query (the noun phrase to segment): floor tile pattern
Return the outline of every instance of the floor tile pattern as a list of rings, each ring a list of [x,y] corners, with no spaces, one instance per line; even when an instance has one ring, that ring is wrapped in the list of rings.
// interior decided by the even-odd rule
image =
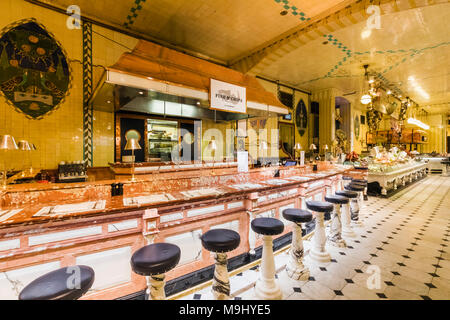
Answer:
[[[327,247],[332,257],[332,261],[325,264],[319,264],[311,261],[308,256],[310,241],[304,241],[306,255],[305,263],[310,269],[310,278],[306,281],[295,281],[289,278],[284,270],[288,257],[287,251],[277,254],[275,258],[277,277],[283,293],[283,299],[292,300],[355,300],[437,300],[450,300],[450,251],[449,247],[450,221],[450,177],[430,176],[402,190],[390,198],[370,197],[364,204],[360,217],[363,223],[362,227],[354,228],[357,237],[347,240],[348,248]],[[259,272],[258,265],[242,272],[230,278],[232,299],[255,299],[253,288]],[[181,298],[185,300],[197,299],[204,300],[212,299],[211,288],[208,287]]]

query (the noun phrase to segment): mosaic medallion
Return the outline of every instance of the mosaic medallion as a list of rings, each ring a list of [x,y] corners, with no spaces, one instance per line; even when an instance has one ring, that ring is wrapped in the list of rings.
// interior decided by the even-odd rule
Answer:
[[[0,89],[9,103],[22,112],[28,117],[34,119],[40,119],[45,115],[54,110],[65,98],[69,90],[71,82],[71,73],[66,54],[58,42],[44,27],[33,20],[25,20],[8,27],[0,34]]]

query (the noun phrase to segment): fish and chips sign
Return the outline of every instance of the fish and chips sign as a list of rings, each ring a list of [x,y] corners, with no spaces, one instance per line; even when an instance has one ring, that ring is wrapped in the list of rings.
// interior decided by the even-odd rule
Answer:
[[[219,110],[228,112],[241,113],[247,113],[247,108],[246,89],[247,88],[216,80],[211,78],[210,87],[210,95],[211,109]]]

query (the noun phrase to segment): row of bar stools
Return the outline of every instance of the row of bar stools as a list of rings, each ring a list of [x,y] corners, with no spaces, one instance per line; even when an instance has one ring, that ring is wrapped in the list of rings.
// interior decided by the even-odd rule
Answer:
[[[329,195],[325,197],[326,201],[333,204],[334,208],[332,215],[330,227],[330,231],[328,237],[328,242],[332,245],[338,247],[345,247],[347,246],[345,241],[342,237],[341,208],[342,205],[349,205],[349,198],[343,196],[337,195]]]
[[[342,204],[343,211],[342,220],[342,235],[346,238],[354,238],[356,235],[351,225],[351,212],[350,205],[351,204],[347,203],[346,204]],[[353,191],[343,190],[345,191],[338,191],[337,190],[336,195],[345,197],[350,200],[349,201],[349,202],[358,197],[358,193]]]
[[[308,209],[312,211],[315,219],[315,229],[312,241],[312,246],[310,252],[310,257],[314,260],[320,262],[327,262],[331,260],[331,256],[327,251],[325,247],[326,243],[326,236],[324,224],[324,217],[325,213],[329,213],[333,211],[333,205],[329,203],[320,201],[306,201],[306,205]]]
[[[312,213],[307,210],[293,208],[289,208],[282,211],[283,218],[289,221],[293,222],[294,226],[292,232],[292,241],[289,253],[289,259],[286,265],[286,271],[289,277],[296,280],[305,280],[309,279],[309,269],[303,265],[304,250],[302,238],[302,229],[301,224],[306,223],[312,221]]]
[[[76,300],[82,297],[92,286],[94,282],[95,276],[94,270],[87,266],[77,265],[75,266],[65,267],[48,273],[36,279],[26,286],[19,294],[19,300]]]
[[[230,298],[230,286],[227,265],[227,253],[237,248],[240,243],[240,236],[236,231],[225,229],[214,229],[208,231],[201,236],[202,245],[207,250],[215,253],[215,266],[212,289],[213,296],[218,300],[226,300]]]
[[[275,278],[275,262],[273,252],[273,241],[272,236],[280,234],[284,231],[284,224],[280,220],[273,218],[257,218],[251,221],[251,227],[254,232],[263,236],[263,245],[261,263],[259,277],[255,285],[255,293],[256,297],[266,300],[278,300],[282,298],[282,292]]]

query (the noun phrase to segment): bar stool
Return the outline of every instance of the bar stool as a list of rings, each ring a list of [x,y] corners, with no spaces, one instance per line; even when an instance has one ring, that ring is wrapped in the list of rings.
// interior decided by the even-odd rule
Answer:
[[[155,243],[142,247],[133,254],[131,258],[131,266],[133,271],[137,274],[145,276],[148,276],[147,282],[148,288],[148,300],[164,300],[166,296],[164,291],[165,281],[165,273],[174,268],[178,264],[181,255],[181,251],[179,247],[173,244],[165,243]]]
[[[342,204],[343,209],[344,213],[342,217],[342,236],[346,238],[352,238],[356,237],[356,235],[351,225],[351,212],[349,203],[345,204]],[[336,192],[336,195],[342,196],[348,198],[350,202],[350,199],[355,199],[358,197],[358,193],[353,191],[343,190],[345,191],[340,191]]]
[[[450,161],[448,160],[444,161],[442,161],[441,164],[445,165],[445,173],[443,172],[442,176],[447,176],[445,177],[449,176],[450,172],[449,168],[450,166]]]
[[[240,243],[240,236],[236,231],[225,229],[214,229],[208,231],[201,236],[202,245],[207,250],[216,254],[214,255],[215,261],[215,266],[212,289],[212,292],[216,300],[226,300],[230,298],[230,286],[227,265],[227,253],[237,248]]]
[[[93,285],[95,278],[95,274],[93,269],[87,266],[80,265],[63,268],[50,272],[36,279],[26,286],[19,294],[19,300],[77,300],[85,294]]]
[[[352,181],[351,185],[353,185],[360,186],[364,188],[362,192],[358,192],[359,198],[359,202],[360,210],[362,210],[364,206],[364,193],[366,192],[367,188],[367,184],[362,182],[354,182]]]
[[[320,262],[327,262],[331,260],[331,256],[327,251],[325,247],[326,243],[326,235],[324,225],[324,217],[325,213],[333,212],[333,205],[329,203],[320,201],[306,201],[306,207],[312,211],[315,218],[315,229],[312,241],[312,247],[310,251],[310,257],[314,260]]]
[[[341,190],[344,190],[345,186],[349,184],[349,182],[350,184],[353,178],[350,176],[342,176],[341,181]]]
[[[284,231],[284,225],[280,220],[272,218],[256,218],[251,223],[251,228],[255,233],[263,235],[263,241],[262,257],[259,277],[255,286],[255,293],[258,298],[268,300],[280,300],[282,297],[282,292],[275,278],[275,264],[273,252],[273,243],[272,236],[280,234]]]
[[[365,187],[361,185],[351,183],[345,187],[346,190],[351,191],[357,192],[358,196],[356,198],[352,198],[350,205],[351,213],[351,223],[355,226],[361,226],[363,225],[361,221],[359,220],[359,216],[360,210],[362,206],[361,204],[361,200],[363,197],[363,192]]]
[[[360,184],[365,186],[364,193],[363,192],[364,200],[365,201],[369,200],[368,199],[367,191],[368,187],[368,181],[364,179],[352,179],[352,183],[355,183]]]
[[[326,201],[333,204],[334,208],[332,215],[332,219],[330,227],[330,231],[328,237],[328,242],[332,245],[338,247],[347,247],[346,243],[341,234],[342,230],[341,215],[341,206],[349,203],[349,199],[347,197],[336,195],[330,195],[325,197]]]
[[[283,218],[289,221],[293,222],[294,226],[292,233],[292,241],[290,251],[290,257],[288,262],[286,265],[286,269],[287,275],[291,278],[295,280],[305,280],[309,279],[309,269],[303,265],[304,250],[302,238],[302,232],[301,223],[311,222],[312,218],[312,213],[307,210],[293,208],[289,208],[282,211]]]

